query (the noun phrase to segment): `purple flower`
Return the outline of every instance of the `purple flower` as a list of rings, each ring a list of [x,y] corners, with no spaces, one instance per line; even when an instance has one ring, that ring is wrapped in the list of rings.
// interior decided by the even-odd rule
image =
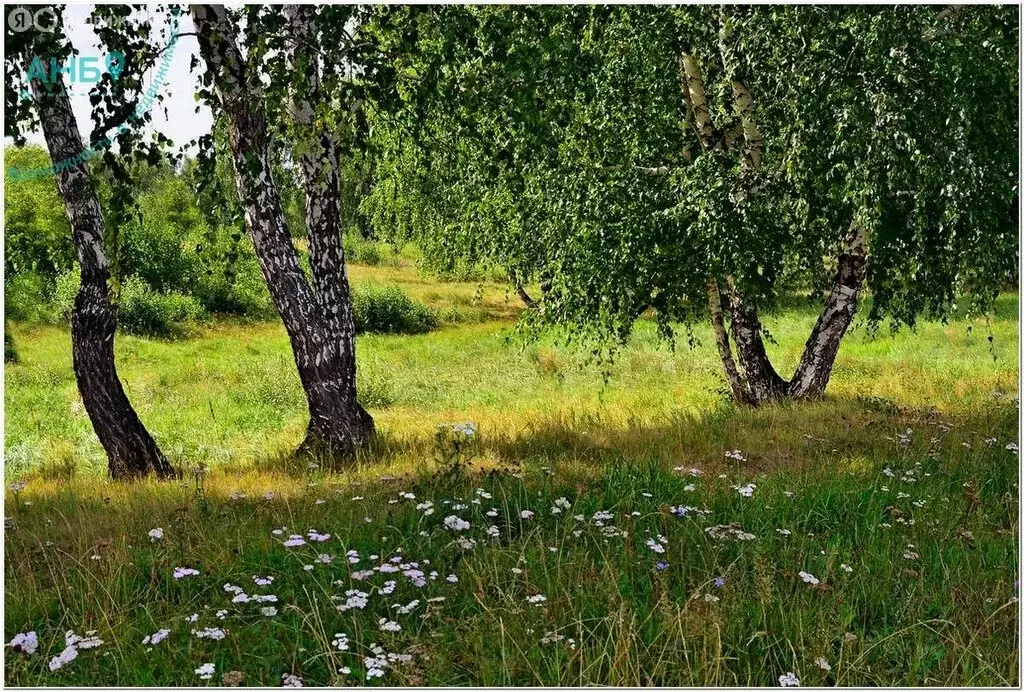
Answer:
[[[669,563],[661,561],[659,561],[655,566],[657,571],[659,572],[663,571],[668,568],[669,564]]]
[[[714,586],[718,588],[723,588],[725,584],[725,578],[722,576],[717,576],[713,582]]]

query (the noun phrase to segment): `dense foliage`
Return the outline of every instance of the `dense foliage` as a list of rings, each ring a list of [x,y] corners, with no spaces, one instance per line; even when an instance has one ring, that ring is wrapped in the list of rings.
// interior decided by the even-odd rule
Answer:
[[[443,261],[488,260],[501,264],[515,280],[541,280],[541,317],[550,324],[625,338],[638,314],[653,306],[666,330],[671,320],[690,322],[707,308],[706,276],[731,277],[753,304],[768,307],[787,291],[826,288],[852,225],[868,234],[871,322],[912,323],[918,314],[947,315],[959,299],[984,312],[1017,264],[1017,15],[1011,8],[973,7],[938,12],[933,7],[560,7],[450,7],[421,18],[416,49],[402,55],[406,110],[401,115],[379,112],[375,134],[383,155],[373,196],[366,204],[381,231],[419,238],[428,254]],[[685,95],[681,58],[692,55],[703,74],[707,124]],[[735,83],[745,86],[754,103],[748,112],[738,105]]]

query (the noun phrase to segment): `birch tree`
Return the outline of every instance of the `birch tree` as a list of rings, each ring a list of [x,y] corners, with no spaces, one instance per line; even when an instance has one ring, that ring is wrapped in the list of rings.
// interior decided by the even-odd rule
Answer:
[[[1016,13],[1005,7],[856,7],[451,7],[438,11],[418,47],[400,66],[407,106],[401,115],[377,124],[378,145],[389,152],[370,202],[379,231],[417,239],[436,261],[496,261],[518,280],[543,279],[544,287],[525,319],[612,347],[628,337],[637,318],[649,309],[666,338],[709,316],[728,385],[735,400],[752,404],[823,396],[845,335],[859,313],[868,327],[912,325],[919,315],[984,314],[1016,265],[1018,30]],[[788,378],[777,369],[763,316],[794,292],[818,303],[819,316]],[[870,310],[860,311],[865,290],[870,294]]]
[[[165,478],[175,472],[138,416],[126,394],[116,369],[114,350],[117,323],[116,276],[112,275],[111,251],[116,252],[116,243],[106,230],[95,181],[90,171],[89,158],[71,103],[60,67],[73,51],[64,33],[63,18],[59,15],[52,32],[33,31],[9,34],[5,55],[6,89],[5,93],[6,135],[23,142],[26,130],[40,126],[53,166],[53,176],[68,217],[73,242],[81,272],[81,282],[72,308],[71,331],[73,366],[79,392],[95,433],[107,454],[109,475],[117,480],[153,474]],[[127,75],[122,89],[131,89],[132,77]],[[129,156],[129,138],[125,138],[125,156]],[[114,153],[107,151],[108,160],[116,160]],[[31,98],[23,90],[27,86]]]
[[[330,131],[317,129],[312,119],[318,94],[317,80],[298,75],[315,75],[318,67],[308,52],[315,46],[301,42],[312,39],[312,17],[300,8],[289,8],[286,20],[293,43],[285,58],[292,67],[294,78],[310,89],[294,90],[290,108],[299,137],[295,148],[306,187],[306,216],[313,280],[304,274],[289,234],[271,164],[274,139],[267,111],[267,92],[260,80],[257,49],[243,56],[237,18],[220,5],[191,5],[212,105],[227,121],[236,188],[245,213],[246,225],[272,298],[285,326],[308,403],[310,419],[303,448],[328,455],[350,456],[374,434],[373,419],[356,400],[355,344],[350,295],[341,242],[337,150]],[[255,12],[249,12],[250,22],[260,21]]]

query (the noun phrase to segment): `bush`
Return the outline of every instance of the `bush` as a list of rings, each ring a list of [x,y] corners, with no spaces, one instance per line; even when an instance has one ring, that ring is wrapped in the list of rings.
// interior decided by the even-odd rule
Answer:
[[[170,336],[178,325],[184,322],[204,319],[207,315],[205,310],[195,298],[174,293],[162,293],[154,291],[142,279],[133,276],[128,278],[122,285],[118,321],[119,327],[126,333],[150,336]]]
[[[42,275],[35,272],[27,272],[8,276],[4,286],[5,312],[5,317],[14,320],[42,323],[51,322],[54,318],[49,296],[53,289],[53,282],[48,280]]]
[[[425,333],[436,328],[439,321],[436,312],[424,304],[412,299],[397,285],[388,285],[377,287],[370,285],[365,285],[353,293],[353,315],[357,333],[384,333],[407,334]]]

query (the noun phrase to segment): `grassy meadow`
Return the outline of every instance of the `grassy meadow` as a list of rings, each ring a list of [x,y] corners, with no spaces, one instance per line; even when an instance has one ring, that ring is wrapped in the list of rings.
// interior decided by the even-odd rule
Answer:
[[[729,405],[710,328],[697,326],[697,347],[660,342],[647,321],[607,367],[549,336],[525,341],[514,328],[519,300],[503,283],[434,282],[405,262],[351,267],[352,283],[395,283],[442,315],[441,329],[416,336],[365,335],[358,338],[360,394],[381,433],[372,451],[342,471],[311,466],[290,454],[305,433],[305,403],[283,328],[278,322],[217,321],[200,324],[173,341],[118,336],[118,368],[133,405],[183,477],[168,483],[112,484],[105,479],[105,459],[76,393],[67,328],[11,323],[19,361],[5,365],[5,641],[33,630],[39,642],[33,654],[5,649],[5,682],[12,685],[763,685],[1018,685],[1018,296],[1003,296],[991,321],[921,322],[915,329],[870,337],[861,324],[845,339],[825,401],[748,410]],[[769,349],[783,373],[791,372],[816,316],[814,308],[794,306],[763,320],[776,341]],[[90,638],[73,661],[59,660],[69,633]],[[443,427],[457,422],[476,424],[474,435]]]

